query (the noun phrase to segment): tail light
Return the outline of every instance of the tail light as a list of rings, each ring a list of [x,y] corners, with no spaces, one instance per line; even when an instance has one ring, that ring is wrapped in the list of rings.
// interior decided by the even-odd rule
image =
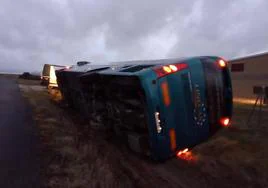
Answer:
[[[226,61],[222,59],[221,59],[217,61],[217,63],[219,66],[219,67],[223,68],[227,67],[228,64],[227,61]]]
[[[166,73],[171,73],[172,71],[172,69],[168,66],[163,66],[163,71]]]
[[[226,118],[222,118],[220,121],[221,125],[226,127],[230,125],[230,118],[224,117]]]
[[[180,71],[184,69],[188,68],[188,65],[184,63],[182,63],[178,64],[168,65],[157,67],[153,70],[156,72],[158,78],[165,76],[172,73]]]

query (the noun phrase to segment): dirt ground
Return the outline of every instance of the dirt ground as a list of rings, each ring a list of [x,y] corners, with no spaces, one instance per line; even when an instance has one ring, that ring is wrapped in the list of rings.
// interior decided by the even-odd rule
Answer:
[[[219,187],[268,187],[268,150],[267,146],[268,140],[268,109],[265,107],[260,125],[258,125],[256,117],[246,126],[246,121],[251,109],[248,105],[235,104],[233,123],[229,128],[224,128],[206,142],[199,145],[179,158],[172,158],[163,163],[156,163],[146,158],[136,155],[109,134],[104,132],[92,129],[87,126],[87,122],[82,121],[78,114],[71,111],[53,100],[45,89],[36,89],[32,83],[28,84],[24,81],[19,81],[21,90],[23,94],[29,101],[33,108],[35,121],[40,131],[40,135],[43,145],[42,149],[43,169],[42,175],[44,187],[160,187]]]

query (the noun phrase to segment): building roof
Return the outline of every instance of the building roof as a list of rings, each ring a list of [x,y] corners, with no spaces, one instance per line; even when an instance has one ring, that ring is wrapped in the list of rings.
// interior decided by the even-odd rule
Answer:
[[[241,60],[254,58],[268,55],[268,52],[263,52],[261,53],[257,53],[244,56],[240,57],[236,57],[236,58],[228,60],[231,62],[234,61],[240,61]]]

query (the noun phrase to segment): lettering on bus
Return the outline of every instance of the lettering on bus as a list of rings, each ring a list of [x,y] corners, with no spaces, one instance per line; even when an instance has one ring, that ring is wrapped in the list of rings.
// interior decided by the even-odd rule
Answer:
[[[205,124],[206,116],[206,108],[204,104],[201,99],[201,94],[200,89],[198,84],[195,84],[193,92],[194,111],[194,119],[197,126],[203,126],[204,122]]]

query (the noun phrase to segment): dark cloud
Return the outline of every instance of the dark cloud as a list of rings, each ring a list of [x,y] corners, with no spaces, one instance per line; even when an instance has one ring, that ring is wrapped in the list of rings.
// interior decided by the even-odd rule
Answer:
[[[180,34],[181,38],[174,47],[170,54],[173,54],[177,52],[187,55],[193,55],[212,54],[224,56],[230,58],[260,51],[268,50],[267,41],[268,43],[268,21],[266,18],[268,14],[266,10],[268,6],[268,2],[263,0],[264,1],[237,0],[239,1],[221,1],[225,4],[221,4],[217,1],[209,0],[211,1],[200,1],[202,5],[198,11],[200,11],[200,19],[198,23],[189,23],[187,27],[182,29]]]
[[[1,0],[0,5],[0,70],[39,70],[44,63],[63,64],[73,64],[78,60],[87,60],[99,63],[110,61],[137,59],[150,59],[196,55],[220,55],[229,58],[255,52],[268,50],[268,27],[267,12],[268,2],[264,0],[253,1],[249,0],[223,1],[206,0],[190,1],[179,1],[175,0],[165,1],[156,1],[152,0],[144,1],[139,0],[133,1],[109,0],[82,0],[78,1],[58,0],[47,0],[42,1],[28,0],[21,1]]]

